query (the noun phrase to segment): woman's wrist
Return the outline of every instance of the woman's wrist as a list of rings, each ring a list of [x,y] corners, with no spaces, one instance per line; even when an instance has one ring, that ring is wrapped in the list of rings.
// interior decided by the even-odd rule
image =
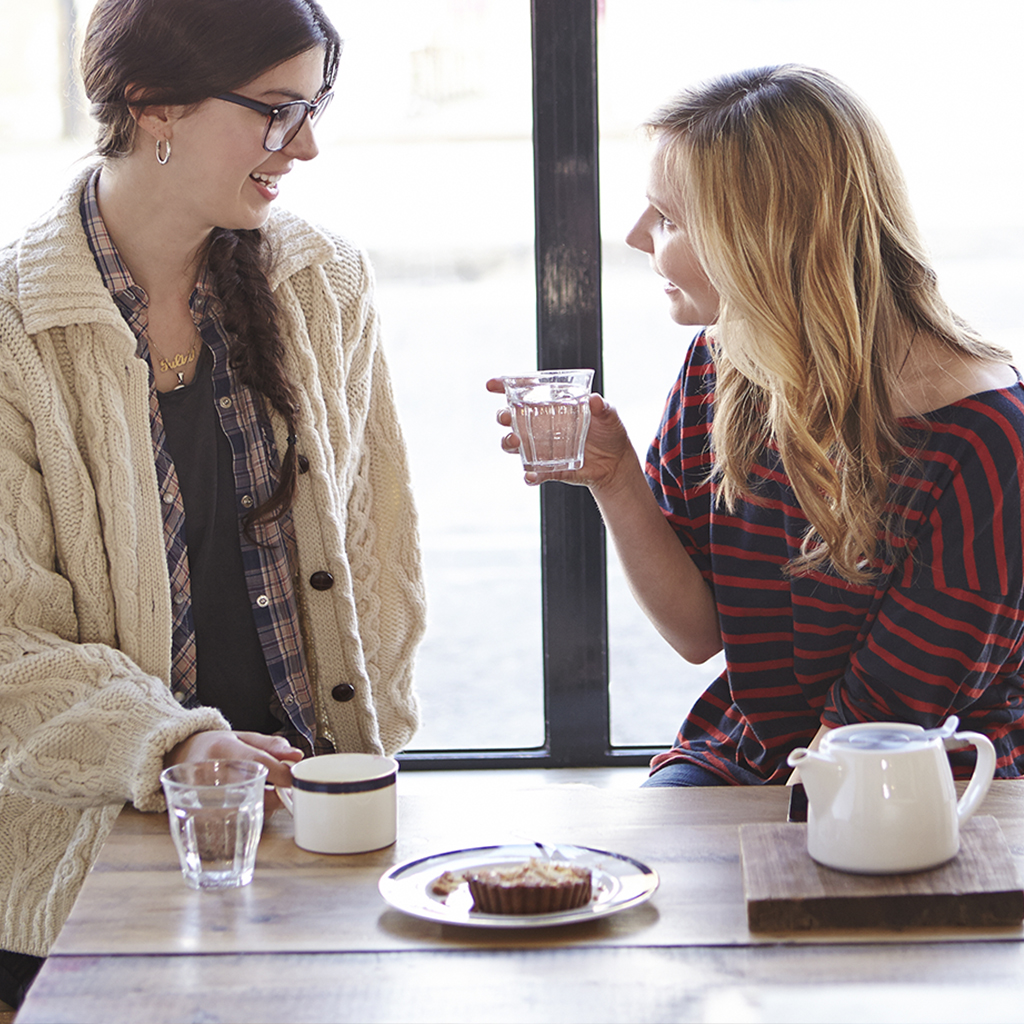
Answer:
[[[654,501],[644,473],[633,447],[629,445],[615,463],[611,472],[587,484],[602,511],[606,506],[611,510],[621,505],[634,505],[639,501],[646,504],[648,499]]]

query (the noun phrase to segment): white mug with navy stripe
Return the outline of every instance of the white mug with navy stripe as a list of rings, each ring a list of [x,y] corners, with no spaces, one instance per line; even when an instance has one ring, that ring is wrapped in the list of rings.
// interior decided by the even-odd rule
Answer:
[[[395,758],[365,753],[340,753],[314,756],[292,765],[291,771],[293,782],[291,789],[278,788],[277,792],[294,818],[294,838],[298,846],[310,852],[332,854],[356,854],[384,848],[395,842],[397,834],[397,791],[396,780],[399,764]]]

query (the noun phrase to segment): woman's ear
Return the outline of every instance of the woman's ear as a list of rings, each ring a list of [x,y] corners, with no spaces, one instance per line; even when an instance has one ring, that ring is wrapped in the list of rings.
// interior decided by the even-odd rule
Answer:
[[[146,105],[142,90],[138,87],[130,85],[124,90],[129,110],[139,129],[152,137],[156,141],[169,141],[173,123],[180,114],[180,108],[169,105]]]

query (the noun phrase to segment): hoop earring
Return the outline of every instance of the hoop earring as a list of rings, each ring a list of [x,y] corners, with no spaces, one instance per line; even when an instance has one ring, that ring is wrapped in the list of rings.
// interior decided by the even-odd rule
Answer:
[[[169,140],[158,139],[156,143],[156,156],[157,162],[161,165],[166,165],[170,159],[171,151],[171,145]],[[166,154],[161,158],[161,144],[165,142],[166,144]]]

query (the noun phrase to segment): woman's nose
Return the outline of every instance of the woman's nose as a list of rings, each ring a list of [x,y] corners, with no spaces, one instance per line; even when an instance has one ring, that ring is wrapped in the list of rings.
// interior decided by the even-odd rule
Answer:
[[[307,117],[296,136],[281,150],[292,158],[305,161],[315,158],[319,152],[319,148],[316,142],[313,126]]]
[[[646,214],[639,218],[628,233],[625,240],[630,247],[653,255],[654,248],[649,229],[646,222],[647,218]]]

